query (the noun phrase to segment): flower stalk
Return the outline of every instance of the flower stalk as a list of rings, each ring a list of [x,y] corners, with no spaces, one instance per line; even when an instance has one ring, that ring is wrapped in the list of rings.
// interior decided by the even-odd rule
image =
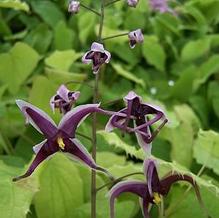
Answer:
[[[103,38],[102,41],[103,41],[115,38],[119,37],[126,36],[130,33],[128,32],[126,33],[124,33],[111,36]]]
[[[90,11],[98,16],[101,16],[101,14],[95,10],[87,6],[82,3],[80,3],[80,6]]]
[[[96,197],[97,193],[96,188],[96,174],[95,170],[92,170],[91,177],[91,218],[96,218]],[[97,120],[97,116],[96,113],[93,113],[92,128],[92,158],[96,161],[97,139],[96,135],[97,129],[96,124]],[[104,12],[105,0],[101,0],[101,6],[100,21],[98,38],[98,42],[101,42],[102,40],[102,35],[104,20]],[[98,87],[99,73],[98,73],[96,74],[95,75],[95,82],[93,96],[93,102],[97,102],[98,98]]]

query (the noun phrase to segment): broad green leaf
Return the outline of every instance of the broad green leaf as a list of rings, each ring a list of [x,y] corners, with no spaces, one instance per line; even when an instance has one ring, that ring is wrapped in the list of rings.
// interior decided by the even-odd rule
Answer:
[[[8,218],[25,218],[28,212],[33,198],[35,194],[38,190],[38,183],[36,179],[37,178],[30,178],[16,182],[12,182],[12,178],[21,174],[22,174],[23,169],[6,165],[3,161],[0,161],[0,194],[1,198],[0,199],[0,203],[1,217]]]
[[[14,47],[7,53],[0,54],[0,81],[1,81],[8,85],[8,89],[12,94],[16,94],[21,86],[32,72],[37,65],[38,62],[40,58],[36,51],[31,48],[31,47],[24,43],[19,42],[14,45]]]
[[[33,48],[41,54],[44,54],[48,49],[51,44],[52,39],[53,35],[51,30],[49,29],[48,25],[44,24],[40,24],[30,32],[25,39],[25,43],[26,42]]]
[[[80,57],[81,57],[81,53],[78,53],[73,50],[66,50],[64,51],[56,51],[53,53],[47,58],[45,60],[46,65],[50,67],[54,68],[58,70],[68,71],[72,64],[73,63]]]
[[[200,218],[206,218],[206,216],[203,210],[200,206],[196,197],[194,190],[192,188],[186,195],[184,194],[186,190],[186,189],[182,187],[176,186],[171,191],[171,196],[170,207],[176,205],[177,201],[178,203],[177,207],[175,206],[172,210],[172,214],[167,217],[174,218],[186,218],[184,217],[191,218],[197,217]],[[211,217],[218,217],[219,215],[219,206],[218,208],[219,199],[212,193],[207,190],[203,187],[201,187],[200,191],[205,206],[208,212]],[[181,199],[181,201],[178,200]]]
[[[29,7],[28,4],[23,1],[19,0],[1,0],[0,3],[0,7],[5,8],[10,8],[14,9],[19,10],[29,11]]]
[[[206,180],[197,176],[191,172],[186,168],[178,163],[177,164],[174,160],[173,162],[168,162],[158,158],[151,156],[151,157],[156,159],[159,163],[159,167],[160,177],[165,176],[167,173],[172,172],[177,172],[177,173],[190,175],[199,185],[204,187],[210,191],[218,198],[219,198],[219,187],[218,187],[211,182],[213,181],[207,180]],[[138,150],[134,147],[128,144],[123,141],[114,133],[107,133],[103,131],[98,131],[98,134],[100,134],[105,138],[109,145],[121,149],[131,156],[138,158],[136,159],[144,160],[149,156],[145,154],[145,152],[141,149]]]
[[[209,168],[213,170],[215,173],[219,175],[219,135],[218,133],[211,130],[207,131],[200,130],[198,134],[198,137],[196,141],[195,142],[193,149],[195,158],[198,163],[204,165]]]
[[[178,99],[182,101],[187,101],[190,96],[191,96],[193,89],[193,83],[196,77],[197,77],[198,69],[193,65],[191,65],[182,72],[181,71],[180,77],[174,85],[172,89],[171,90],[171,96]]]
[[[108,133],[105,131],[98,131],[97,134],[101,135],[107,142],[108,144],[117,148],[121,149],[126,152],[127,156],[129,153],[130,155],[138,158],[143,160],[145,156],[141,149],[137,150],[134,146],[131,146],[122,140],[120,138],[117,134],[113,132],[109,133]]]
[[[83,203],[83,181],[74,163],[62,154],[56,154],[55,156],[46,162],[41,170],[39,177],[40,183],[40,190],[37,194],[35,200],[35,204],[36,210],[38,217],[55,218],[72,218],[75,209]]]
[[[93,33],[95,29],[95,25],[97,16],[95,14],[87,12],[86,12],[82,14],[81,14],[80,18],[78,22],[79,36],[79,38],[82,44],[86,44],[85,43],[87,40],[89,36],[92,32],[93,30]]]
[[[208,60],[201,65],[199,69],[199,73],[198,77],[194,80],[194,88],[193,86],[194,91],[196,90],[209,79],[210,76],[219,72],[219,55],[212,55]]]
[[[64,15],[56,3],[55,3],[51,1],[40,0],[36,1],[31,1],[31,4],[34,11],[52,28],[55,28],[59,21],[60,22],[61,20],[65,20],[65,19]]]
[[[184,61],[192,61],[203,56],[207,55],[207,54],[210,49],[210,42],[211,44],[210,38],[207,38],[207,37],[203,39],[199,39],[195,41],[190,41],[183,47],[181,55],[181,60]]]
[[[169,141],[170,144],[172,145],[171,154],[172,159],[185,166],[189,167],[192,161],[193,156],[192,155],[192,151],[193,143],[195,136],[196,135],[200,125],[200,123],[198,119],[190,107],[186,105],[179,105],[174,107],[174,111],[178,120],[180,124],[175,128],[164,128],[161,132],[161,137]]]
[[[117,64],[112,64],[113,67],[118,74],[123,77],[142,86],[144,89],[145,85],[144,80],[140,79],[133,74],[129,72],[124,69],[123,68],[121,65]]]
[[[73,45],[73,40],[75,35],[73,31],[69,28],[67,26],[65,22],[64,21],[60,21],[55,28],[54,39],[54,45],[56,50],[64,50],[71,49]]]
[[[142,46],[142,50],[143,54],[144,57],[147,62],[152,65],[156,67],[155,68],[161,71],[165,71],[165,66],[166,56],[165,52],[163,48],[159,42],[157,37],[155,36],[144,36],[144,42]]]

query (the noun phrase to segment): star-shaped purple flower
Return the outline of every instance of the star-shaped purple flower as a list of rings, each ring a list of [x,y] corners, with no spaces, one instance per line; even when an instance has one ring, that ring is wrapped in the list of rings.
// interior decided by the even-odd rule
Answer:
[[[98,73],[101,66],[105,63],[109,63],[111,56],[110,52],[106,51],[103,46],[102,44],[95,42],[91,44],[91,50],[85,53],[83,57],[82,58],[82,62],[86,64],[92,63],[93,65],[92,69],[94,74]]]
[[[93,160],[91,156],[86,149],[75,136],[76,129],[85,118],[91,113],[95,112],[99,112],[103,113],[103,110],[99,108],[99,104],[92,104],[82,105],[75,108],[69,112],[64,115],[60,122],[58,127],[54,122],[46,113],[31,104],[26,102],[22,100],[17,100],[16,102],[18,106],[23,113],[26,118],[26,122],[29,123],[44,135],[45,139],[40,143],[34,146],[33,149],[36,154],[34,159],[29,168],[24,175],[14,178],[13,181],[16,181],[23,178],[30,176],[38,166],[40,164],[45,160],[49,158],[54,154],[59,151],[70,154],[74,158],[80,161],[89,167],[93,169],[100,170],[107,173],[104,169],[96,165],[95,161]]]
[[[60,110],[60,113],[66,114],[67,112],[71,110],[72,107],[75,103],[79,97],[80,96],[80,92],[76,91],[77,92],[70,91],[65,85],[61,85],[57,91],[56,95],[52,96],[52,98],[50,100],[50,106],[54,113],[56,107],[57,108]]]
[[[80,2],[79,1],[71,0],[68,7],[68,12],[70,12],[74,14],[77,14],[79,12],[80,8]]]
[[[125,96],[124,100],[127,104],[127,107],[126,107],[118,112],[121,113],[126,114],[126,117],[116,114],[111,117],[106,126],[106,131],[111,131],[115,128],[119,128],[125,132],[135,132],[139,144],[146,152],[151,153],[151,143],[156,136],[159,132],[160,130],[167,122],[168,121],[163,111],[159,108],[146,103],[142,103],[142,98],[135,93],[136,92],[130,91],[127,96]],[[151,133],[150,127],[155,123],[159,121],[160,119],[162,122],[158,128]],[[133,127],[129,127],[129,123],[131,120],[134,124],[134,129]],[[149,120],[148,115],[155,115],[154,118],[153,118]]]
[[[111,218],[114,218],[114,205],[115,199],[121,194],[127,192],[135,194],[139,196],[142,212],[144,218],[150,218],[149,211],[149,205],[159,205],[163,197],[165,197],[169,192],[171,187],[174,183],[179,181],[183,181],[187,182],[193,186],[198,200],[203,209],[205,209],[201,197],[198,186],[191,176],[183,174],[174,173],[169,175],[165,177],[160,180],[157,173],[156,163],[153,159],[149,159],[144,162],[144,172],[146,177],[147,183],[143,181],[123,181],[118,183],[111,189],[109,193],[110,201],[110,210]]]
[[[129,40],[129,44],[131,48],[134,48],[135,47],[137,43],[143,43],[144,39],[144,37],[142,33],[141,29],[136,29],[138,30],[135,30],[131,32],[128,34]]]

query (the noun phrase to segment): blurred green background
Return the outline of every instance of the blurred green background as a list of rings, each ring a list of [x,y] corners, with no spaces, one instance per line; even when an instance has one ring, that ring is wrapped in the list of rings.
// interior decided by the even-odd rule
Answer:
[[[103,32],[104,37],[131,31],[140,28],[144,31],[145,42],[133,50],[129,48],[127,36],[105,41],[105,48],[112,53],[111,62],[101,71],[99,98],[103,108],[118,110],[125,106],[122,100],[114,104],[109,102],[120,99],[132,90],[143,97],[144,101],[158,105],[164,109],[170,121],[153,143],[153,155],[161,159],[160,175],[170,170],[177,170],[181,172],[191,172],[200,185],[204,201],[212,218],[219,218],[219,146],[219,4],[219,0],[198,0],[174,1],[172,5],[178,13],[177,17],[170,14],[152,13],[146,0],[140,0],[136,9],[128,7],[125,0],[105,9],[106,13]],[[0,0],[0,218],[90,218],[90,171],[85,167],[71,161],[61,154],[57,154],[50,160],[43,163],[36,171],[32,177],[13,184],[11,179],[25,171],[33,156],[32,146],[40,142],[43,138],[31,126],[25,126],[24,118],[15,104],[15,99],[24,99],[43,109],[58,122],[60,118],[59,113],[53,114],[49,106],[49,100],[61,84],[70,81],[93,84],[94,76],[91,71],[91,66],[82,64],[81,59],[83,54],[97,38],[99,17],[81,8],[79,14],[73,16],[67,12],[68,0]],[[134,135],[126,135],[122,138],[120,132],[106,133],[103,130],[108,118],[99,116],[98,121],[98,147],[97,162],[118,177],[129,173],[142,171],[143,152],[139,148]],[[174,205],[181,199],[187,186],[176,185],[165,200],[166,218],[184,218],[205,217],[192,190],[179,202],[179,208]],[[137,198],[130,194],[123,194],[116,203],[116,218],[138,218],[142,217]],[[97,206],[97,218],[110,217],[106,189],[98,193]],[[92,91],[89,86],[78,83],[71,83],[69,89],[82,91],[78,104],[92,102]],[[91,121],[89,117],[79,128],[80,133],[91,135]],[[83,3],[99,10],[100,1],[82,0]],[[108,181],[103,175],[98,174],[98,187]],[[90,141],[78,136],[87,148],[91,149]],[[157,218],[157,207],[151,210],[152,217]],[[195,177],[203,165],[205,166],[200,178]],[[145,179],[140,176],[136,176],[137,179]]]

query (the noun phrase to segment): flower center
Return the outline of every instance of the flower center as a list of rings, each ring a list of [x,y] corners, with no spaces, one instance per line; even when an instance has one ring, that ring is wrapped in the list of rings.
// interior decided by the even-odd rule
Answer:
[[[153,202],[158,205],[161,201],[161,197],[160,197],[159,193],[155,192],[153,194],[154,197]]]
[[[63,138],[59,137],[57,138],[57,142],[59,146],[63,151],[65,147],[65,144],[63,140]]]

